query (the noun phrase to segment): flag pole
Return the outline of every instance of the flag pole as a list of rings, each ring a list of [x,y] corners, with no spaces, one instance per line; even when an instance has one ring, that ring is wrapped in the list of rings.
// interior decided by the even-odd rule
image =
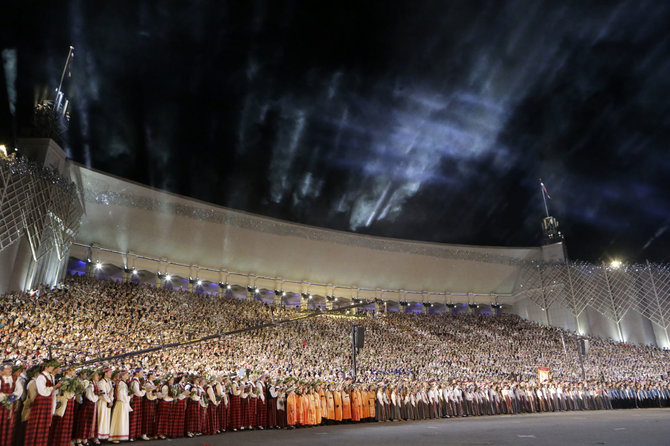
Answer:
[[[542,196],[545,210],[546,214],[546,217],[549,217],[548,207],[546,199],[545,189],[541,179],[540,177],[539,181],[540,183]]]
[[[60,80],[59,86],[57,92],[60,93],[64,79],[68,66],[70,63],[74,48],[75,47],[71,46],[69,48],[68,55],[66,61]]]

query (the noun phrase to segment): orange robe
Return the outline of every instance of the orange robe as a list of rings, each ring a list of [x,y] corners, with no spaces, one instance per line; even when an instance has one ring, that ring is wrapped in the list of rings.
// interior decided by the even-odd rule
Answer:
[[[369,418],[369,409],[368,392],[365,390],[361,391],[360,390],[361,406],[361,413],[360,415],[361,419],[365,419]]]
[[[334,413],[334,420],[338,421],[342,421],[342,396],[341,392],[337,390],[333,392],[335,406]]]
[[[286,407],[287,425],[292,426],[296,425],[298,421],[298,409],[299,397],[295,394],[288,394],[286,402]]]
[[[315,424],[316,425],[320,425],[322,422],[322,416],[321,399],[319,394],[315,392],[311,394],[314,400]]]
[[[321,420],[327,418],[328,413],[327,412],[327,403],[325,393],[323,389],[318,390],[319,400],[320,398],[319,405],[319,416]],[[321,421],[319,421],[320,425]]]
[[[307,394],[308,404],[308,417],[307,417],[309,425],[317,425],[317,403],[318,395],[316,398],[314,393]]]
[[[333,392],[327,390],[326,395],[326,418],[330,420],[335,420],[335,406]]]
[[[307,395],[299,395],[298,412],[298,423],[301,425],[309,425],[309,404]]]
[[[355,390],[350,393],[351,405],[351,419],[356,422],[360,421],[360,394]]]
[[[349,395],[350,394],[346,391],[342,391],[342,419],[345,420],[351,420],[351,403]]]
[[[375,401],[376,403],[376,391],[374,390],[370,390],[366,393],[368,394],[368,399],[369,417],[371,418],[375,418],[376,416]]]

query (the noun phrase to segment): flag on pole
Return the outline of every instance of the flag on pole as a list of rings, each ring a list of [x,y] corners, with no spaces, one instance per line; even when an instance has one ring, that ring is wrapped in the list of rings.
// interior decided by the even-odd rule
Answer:
[[[542,181],[540,181],[540,184],[543,192],[546,196],[547,198],[551,199],[551,197],[547,189]]]

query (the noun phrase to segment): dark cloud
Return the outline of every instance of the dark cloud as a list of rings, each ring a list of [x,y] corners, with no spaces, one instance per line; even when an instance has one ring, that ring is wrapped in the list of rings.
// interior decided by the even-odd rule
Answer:
[[[670,40],[665,26],[670,22],[670,6],[656,1],[583,2],[522,0],[478,2],[276,2],[272,1],[173,3],[138,1],[124,5],[72,0],[64,7],[20,5],[8,47],[18,47],[22,119],[29,115],[32,87],[38,82],[56,83],[69,42],[77,47],[73,77],[68,87],[75,106],[68,149],[74,159],[101,169],[155,186],[228,206],[304,223],[370,234],[451,243],[505,245],[539,244],[543,207],[537,179],[542,176],[552,195],[551,212],[561,220],[571,256],[595,260],[614,255],[637,260],[668,260],[670,105]]]

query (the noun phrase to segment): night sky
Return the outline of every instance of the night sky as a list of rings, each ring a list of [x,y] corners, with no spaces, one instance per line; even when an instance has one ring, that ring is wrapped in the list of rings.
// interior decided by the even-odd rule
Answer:
[[[541,176],[551,195],[550,212],[560,220],[571,258],[602,262],[615,257],[630,261],[670,261],[670,3],[662,1],[446,1],[265,1],[105,2],[72,0],[61,2],[16,2],[4,21],[0,49],[17,49],[16,82],[1,91],[2,138],[9,140],[11,129],[8,98],[17,93],[16,123],[20,134],[28,133],[36,88],[56,88],[70,43],[76,48],[72,72],[64,87],[74,105],[66,151],[71,158],[85,165],[159,188],[233,208],[302,223],[367,234],[448,243],[517,246],[541,244],[540,222],[544,213],[538,180]]]

